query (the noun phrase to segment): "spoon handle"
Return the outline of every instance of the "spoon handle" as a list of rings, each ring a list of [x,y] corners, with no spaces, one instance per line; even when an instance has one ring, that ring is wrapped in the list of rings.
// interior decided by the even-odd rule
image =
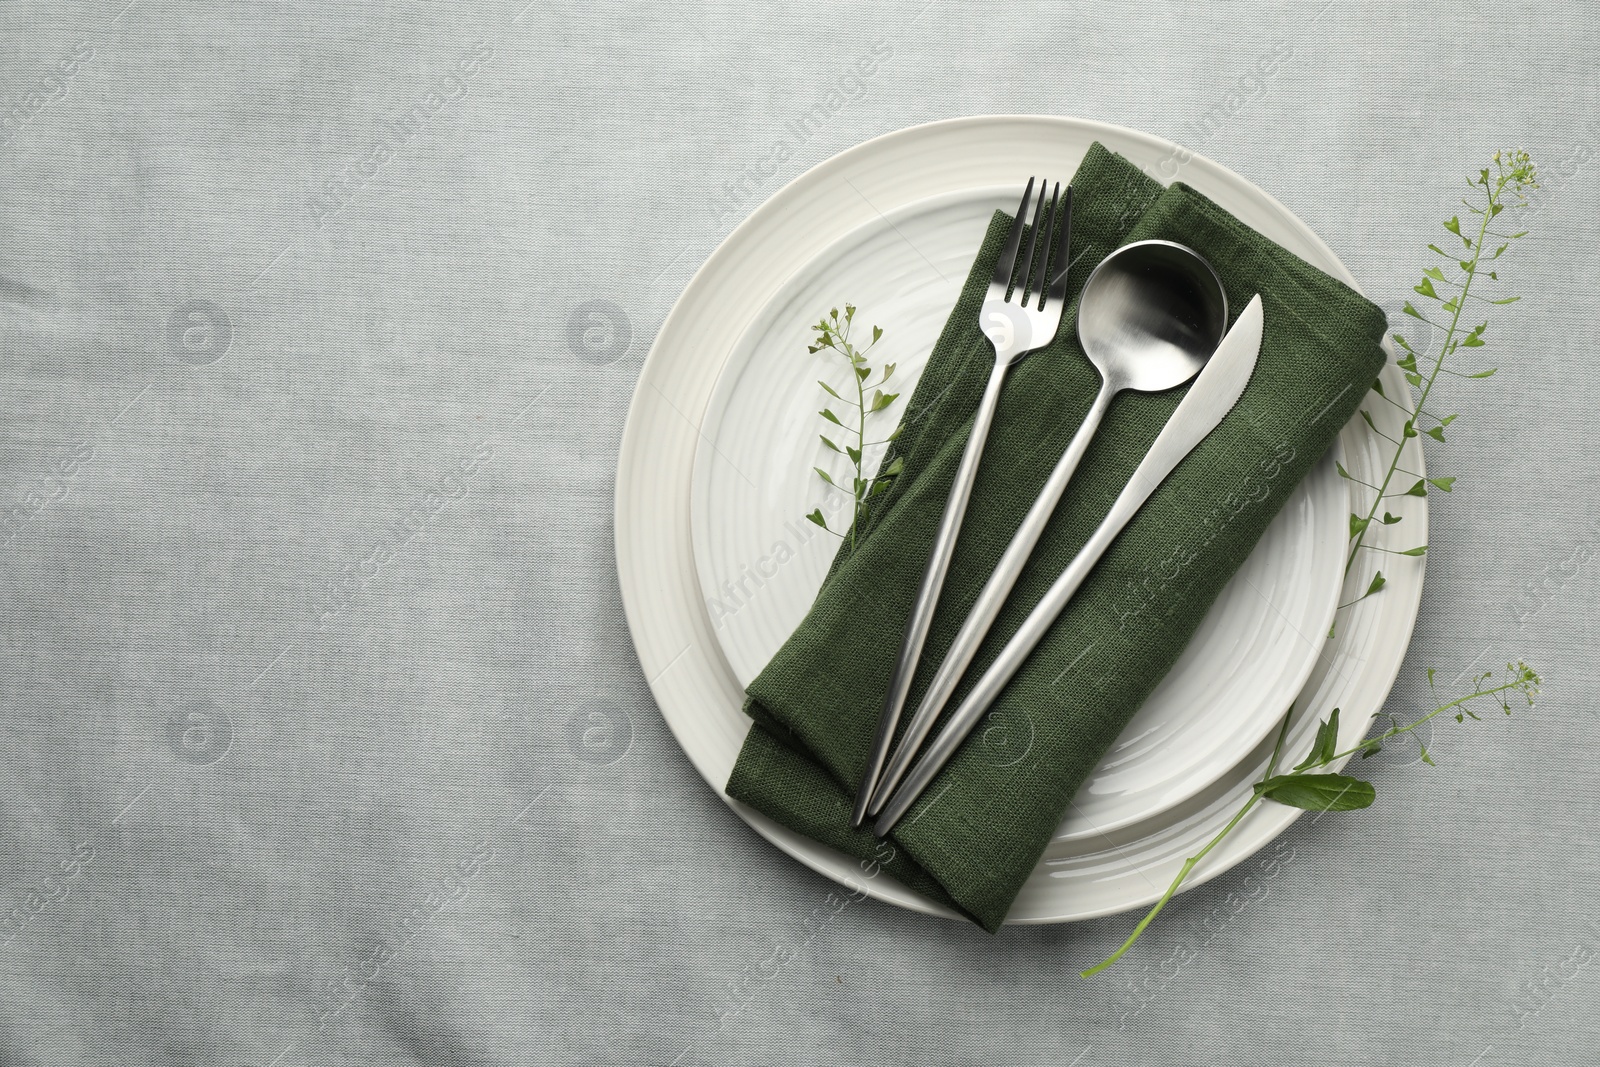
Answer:
[[[1105,379],[1096,399],[1013,537],[953,641],[879,782],[867,810],[869,815],[877,815],[910,766],[1005,603],[1052,516],[1118,389]]]
[[[997,358],[978,408],[955,478],[950,490],[929,560],[916,595],[890,681],[874,742],[852,815],[852,827],[862,827],[868,816],[868,806],[887,756],[938,602],[970,496],[984,446],[998,406],[1001,389],[1010,360]]]

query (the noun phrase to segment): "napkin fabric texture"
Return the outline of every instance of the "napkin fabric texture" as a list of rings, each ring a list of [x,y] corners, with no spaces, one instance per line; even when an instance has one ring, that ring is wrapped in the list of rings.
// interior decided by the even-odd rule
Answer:
[[[1074,179],[1075,209],[1069,291],[1076,294],[1098,261],[1121,244],[1154,237],[1181,242],[1206,255],[1224,282],[1231,320],[1259,292],[1266,324],[1257,368],[1240,402],[1153,495],[1113,545],[977,730],[885,843],[849,827],[850,812],[906,621],[994,354],[978,326],[978,311],[1011,218],[997,212],[908,408],[899,450],[905,471],[877,502],[852,551],[844,547],[808,616],[748,690],[747,710],[756,720],[725,791],[787,826],[855,857],[993,930],[1000,925],[1084,780],[1180,654],[1212,604],[1293,490],[1352,416],[1383,363],[1384,314],[1359,294],[1250,229],[1199,193],[1180,184],[1165,189],[1127,161],[1095,144]],[[1100,380],[1077,344],[1075,297],[1053,342],[1011,368],[904,719],[908,719],[984,583],[1095,397]],[[1123,393],[1115,400],[1022,577],[947,709],[953,709],[1100,522],[1184,394],[1181,388],[1160,394]]]

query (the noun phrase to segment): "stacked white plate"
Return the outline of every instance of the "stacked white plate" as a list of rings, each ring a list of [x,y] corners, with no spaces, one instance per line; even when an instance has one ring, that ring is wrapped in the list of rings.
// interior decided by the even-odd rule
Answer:
[[[843,390],[851,374],[832,353],[809,354],[810,326],[830,308],[853,302],[860,320],[886,329],[873,361],[897,363],[896,386],[908,398],[996,209],[1014,210],[1028,174],[1068,178],[1096,139],[1164,181],[1176,175],[1304,259],[1354,286],[1349,273],[1308,228],[1268,195],[1225,169],[1153,137],[1102,124],[1043,116],[951,120],[890,134],[845,152],[795,179],[735,230],[691,281],[657,336],[635,393],[619,460],[615,536],[622,593],[639,656],[667,721],[689,758],[720,796],[748,728],[741,693],[799,623],[814,598],[839,542],[802,518],[817,506],[849,523],[844,497],[828,495],[812,468],[839,460],[819,443],[820,378]],[[1316,720],[1341,707],[1344,744],[1360,740],[1394,680],[1415,622],[1423,576],[1422,559],[1387,556],[1385,591],[1341,612],[1334,640],[1327,637],[1338,604],[1359,597],[1370,575],[1358,567],[1344,579],[1350,502],[1335,457],[1358,479],[1378,481],[1385,442],[1357,418],[1299,488],[1210,612],[1192,644],[1086,783],[1010,913],[1010,922],[1053,922],[1100,915],[1148,904],[1243,802],[1262,769],[1285,710],[1297,706],[1289,751],[1307,749]],[[943,910],[887,878],[864,879],[857,863],[730,801],[746,822],[806,865],[883,899],[927,912]],[[1282,831],[1298,811],[1266,803],[1207,857],[1189,886],[1228,869]],[[1400,497],[1409,543],[1371,542],[1380,547],[1409,548],[1426,522],[1426,500]],[[998,730],[971,739],[1021,757],[1029,740]],[[1383,403],[1369,408],[1385,431],[1398,438],[1399,412]],[[1392,396],[1409,395],[1393,365],[1383,371]],[[1412,439],[1404,466],[1422,472],[1422,451]],[[1239,486],[1241,499],[1263,487]]]

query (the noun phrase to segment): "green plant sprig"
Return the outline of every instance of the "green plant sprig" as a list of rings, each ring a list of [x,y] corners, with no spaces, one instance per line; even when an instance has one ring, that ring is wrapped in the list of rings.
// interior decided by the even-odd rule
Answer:
[[[1479,221],[1476,234],[1463,232],[1459,214],[1442,224],[1461,241],[1467,258],[1459,258],[1431,243],[1428,248],[1460,269],[1448,274],[1438,267],[1428,267],[1413,292],[1434,302],[1449,324],[1435,321],[1407,300],[1403,312],[1445,334],[1440,346],[1425,353],[1397,331],[1393,338],[1405,355],[1396,362],[1416,396],[1411,408],[1386,394],[1380,378],[1371,390],[1405,416],[1399,439],[1381,431],[1368,409],[1359,413],[1371,430],[1395,447],[1379,485],[1354,477],[1339,463],[1337,474],[1374,492],[1366,514],[1350,513],[1347,577],[1363,550],[1412,557],[1426,554],[1426,544],[1399,551],[1366,543],[1372,525],[1391,526],[1402,521],[1383,506],[1388,498],[1409,496],[1426,497],[1430,491],[1452,492],[1455,476],[1426,477],[1400,466],[1407,440],[1423,434],[1442,444],[1446,439],[1444,431],[1458,416],[1435,414],[1428,405],[1440,376],[1482,380],[1495,374],[1495,368],[1465,374],[1445,365],[1459,350],[1483,348],[1488,322],[1463,330],[1463,316],[1470,301],[1493,306],[1514,303],[1517,295],[1492,299],[1473,289],[1498,280],[1498,272],[1487,268],[1527,231],[1506,233],[1489,225],[1508,208],[1526,208],[1528,190],[1538,188],[1536,169],[1526,151],[1497,151],[1492,165],[1466,181],[1475,198],[1461,202]],[[1294,709],[1286,714],[1266,771],[1242,806],[1206,845],[1186,861],[1170,885],[1119,948],[1104,961],[1080,973],[1086,979],[1116,962],[1139,938],[1199,864],[1264,799],[1309,810],[1344,811],[1370,807],[1376,796],[1372,783],[1340,773],[1312,773],[1357,753],[1364,759],[1382,750],[1383,743],[1412,732],[1441,713],[1453,712],[1457,722],[1479,718],[1469,705],[1475,701],[1496,696],[1506,714],[1510,713],[1509,693],[1522,693],[1530,706],[1541,682],[1538,675],[1522,662],[1507,665],[1504,679],[1492,686],[1493,672],[1475,677],[1471,692],[1438,706],[1413,722],[1403,725],[1390,716],[1390,728],[1350,749],[1338,751],[1339,710],[1320,723],[1309,755],[1287,773],[1276,773]],[[1387,579],[1378,568],[1361,595],[1338,607],[1341,611],[1383,590]],[[1418,479],[1405,491],[1389,492],[1397,473]],[[1432,766],[1433,758],[1418,741],[1422,760]],[[1499,243],[1491,253],[1485,249],[1490,237]],[[1431,691],[1435,671],[1426,671]]]
[[[1359,753],[1363,760],[1381,751],[1384,743],[1412,732],[1441,714],[1452,713],[1457,722],[1481,719],[1471,706],[1473,701],[1494,698],[1506,715],[1512,714],[1511,694],[1520,694],[1531,707],[1542,683],[1539,675],[1524,662],[1508,663],[1497,683],[1493,671],[1474,677],[1471,692],[1439,705],[1413,721],[1403,724],[1392,717],[1390,728],[1347,749],[1338,749],[1339,709],[1335,708],[1328,719],[1320,722],[1309,752],[1301,762],[1282,774],[1277,771],[1294,712],[1293,706],[1284,717],[1268,766],[1249,797],[1228,821],[1195,855],[1187,858],[1177,875],[1119,948],[1103,961],[1079,973],[1086,979],[1113,965],[1136,942],[1204,858],[1233,831],[1260,802],[1267,799],[1305,810],[1346,811],[1369,807],[1377,795],[1371,782],[1339,773],[1317,773],[1320,769]],[[1422,761],[1436,767],[1432,757],[1419,742]],[[1427,671],[1431,690],[1435,671]]]
[[[1350,513],[1350,545],[1345,571],[1348,576],[1362,550],[1402,556],[1424,556],[1427,544],[1399,551],[1367,544],[1367,535],[1373,525],[1390,526],[1402,521],[1385,508],[1385,500],[1397,497],[1427,497],[1430,489],[1447,493],[1452,491],[1456,477],[1427,477],[1400,467],[1406,441],[1423,433],[1440,444],[1446,441],[1444,430],[1458,415],[1437,415],[1426,407],[1442,374],[1461,379],[1483,379],[1494,375],[1496,367],[1465,374],[1445,365],[1459,350],[1483,348],[1488,320],[1464,330],[1463,317],[1470,302],[1493,306],[1512,304],[1521,298],[1515,295],[1491,299],[1473,289],[1499,280],[1497,271],[1485,269],[1528,231],[1508,233],[1490,229],[1490,222],[1510,207],[1519,211],[1527,206],[1527,191],[1538,188],[1536,168],[1525,150],[1496,151],[1492,165],[1466,181],[1475,199],[1461,199],[1468,212],[1479,217],[1476,235],[1463,231],[1459,214],[1443,223],[1444,228],[1463,243],[1466,258],[1459,258],[1432,243],[1427,247],[1457,268],[1448,273],[1438,266],[1427,267],[1413,291],[1422,299],[1433,301],[1448,323],[1436,322],[1408,300],[1402,313],[1445,333],[1437,352],[1425,353],[1397,331],[1392,337],[1404,354],[1396,363],[1417,395],[1411,408],[1387,395],[1380,379],[1374,381],[1371,390],[1405,416],[1399,440],[1380,430],[1368,409],[1359,413],[1370,429],[1395,447],[1379,485],[1352,476],[1340,463],[1337,474],[1374,492],[1365,515]],[[1381,568],[1376,570],[1363,593],[1339,608],[1347,608],[1379,592],[1387,584]],[[1403,491],[1389,491],[1398,473],[1417,480]],[[1491,253],[1486,251],[1488,238],[1501,242]]]
[[[830,528],[820,506],[805,517],[812,523],[848,541],[852,553],[855,549],[857,531],[868,515],[872,499],[886,491],[903,468],[903,458],[897,457],[871,480],[865,475],[864,454],[868,448],[886,445],[897,439],[904,428],[903,423],[881,441],[866,441],[867,419],[889,408],[901,394],[884,392],[882,387],[895,372],[895,363],[886,364],[879,373],[866,358],[884,334],[880,326],[872,326],[872,341],[861,348],[849,340],[856,308],[846,303],[843,319],[836,307],[812,327],[816,338],[807,353],[831,350],[848,359],[855,393],[854,401],[823,381],[817,383],[835,400],[854,409],[851,426],[827,405],[819,413],[822,418],[854,438],[845,438],[843,447],[825,434],[819,435],[825,447],[848,458],[853,466],[850,494],[853,503],[849,528],[843,531]],[[816,466],[815,471],[828,486],[847,491],[828,471]],[[880,374],[876,381],[869,381],[874,374]]]

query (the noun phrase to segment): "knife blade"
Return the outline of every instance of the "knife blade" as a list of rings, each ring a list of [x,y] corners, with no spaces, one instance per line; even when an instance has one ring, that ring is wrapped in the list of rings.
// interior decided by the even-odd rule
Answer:
[[[1060,615],[1102,555],[1158,487],[1235,406],[1252,375],[1259,355],[1264,319],[1259,293],[1245,307],[1160,433],[1098,528],[1011,638],[883,808],[873,832],[884,837],[915,802],[956,751]]]

